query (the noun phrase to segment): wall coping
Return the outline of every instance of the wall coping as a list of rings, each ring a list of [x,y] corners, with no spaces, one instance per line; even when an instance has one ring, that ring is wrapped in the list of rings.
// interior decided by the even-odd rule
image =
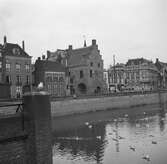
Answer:
[[[44,91],[36,91],[32,92],[28,92],[24,93],[23,97],[27,96],[31,96],[44,95],[50,95],[48,92]]]

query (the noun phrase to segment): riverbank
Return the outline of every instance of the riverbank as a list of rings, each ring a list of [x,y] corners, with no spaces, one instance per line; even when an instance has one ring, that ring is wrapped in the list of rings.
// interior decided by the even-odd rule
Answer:
[[[167,102],[167,92],[165,91],[160,91],[162,92],[158,92],[150,93],[152,92],[140,94],[129,94],[125,95],[109,96],[87,98],[77,99],[72,99],[64,101],[51,101],[51,107],[52,115],[53,117],[60,116],[70,115],[75,114],[79,114],[89,112],[99,111],[117,109],[131,108],[134,107],[148,105],[163,103]]]

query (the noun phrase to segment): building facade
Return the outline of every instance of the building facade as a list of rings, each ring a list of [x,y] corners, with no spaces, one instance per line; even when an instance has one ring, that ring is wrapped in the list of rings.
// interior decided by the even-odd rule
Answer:
[[[2,78],[2,82],[5,83],[10,84],[10,85],[11,98],[18,98],[22,97],[23,91],[24,93],[24,88],[28,88],[29,91],[31,88],[32,75],[31,68],[31,56],[30,56],[25,52],[24,41],[22,42],[22,46],[21,48],[18,44],[8,43],[6,37],[4,37],[4,43],[1,49],[1,58],[2,58],[1,62],[2,62],[1,66]]]
[[[158,87],[158,80],[159,72],[156,67],[154,63],[153,62],[143,58],[138,58],[140,59],[134,59],[128,60],[128,62],[126,64],[126,77],[127,87],[133,90],[156,90]]]
[[[117,86],[116,89],[121,90],[125,89],[138,91],[143,90],[155,90],[158,88],[159,84],[159,72],[157,68],[153,62],[143,58],[138,58],[136,59],[130,59],[125,65],[123,64],[118,64],[112,67],[110,67],[109,72],[109,77],[110,89],[112,85],[113,86]]]
[[[167,63],[166,63],[159,61],[159,60],[157,57],[155,64],[159,72],[159,80],[158,87],[161,88],[167,88]]]
[[[34,72],[34,78],[35,86],[39,86],[38,85],[41,81],[44,85],[44,89],[49,92],[49,94],[53,97],[61,97],[66,95],[66,71],[65,67],[61,64],[55,61],[50,61],[46,59],[43,56],[43,59],[38,58],[38,60],[36,60],[34,67],[35,71]]]
[[[108,70],[104,69],[103,74],[104,81],[106,86],[105,89],[106,87],[106,92],[108,92],[110,87],[109,86],[109,80],[108,76],[109,78],[108,74]]]
[[[0,43],[0,83],[2,83],[2,45]]]
[[[114,91],[121,90],[126,83],[125,76],[125,64],[118,63],[114,66],[110,66],[109,70],[108,71],[109,79],[108,77],[109,81],[109,91]]]
[[[50,53],[48,56],[48,60],[54,60],[58,61],[64,65],[67,69],[68,81],[68,83],[67,87],[70,92],[71,95],[75,94],[79,95],[90,94],[94,94],[103,92],[105,85],[105,83],[103,77],[103,62],[102,57],[98,48],[98,45],[96,44],[96,40],[92,40],[92,45],[88,46],[87,47],[85,43],[83,48],[73,49],[71,44],[68,49],[64,50],[58,50],[54,53]]]

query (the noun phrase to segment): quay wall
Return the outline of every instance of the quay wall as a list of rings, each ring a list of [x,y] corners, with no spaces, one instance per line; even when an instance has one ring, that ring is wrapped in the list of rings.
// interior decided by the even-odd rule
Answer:
[[[48,94],[41,93],[37,93],[31,94],[31,93],[24,96],[23,100],[22,109],[20,108],[16,113],[12,114],[8,114],[0,115],[0,164],[52,164],[52,141],[51,120],[50,99]]]
[[[15,114],[15,115],[1,117],[0,120],[0,159],[0,163],[21,163],[25,163],[26,153],[25,149],[26,135],[23,130],[22,121],[22,117],[21,119],[20,115]]]
[[[52,116],[61,116],[89,112],[97,111],[101,110],[105,110],[120,109],[133,107],[145,105],[149,105],[154,104],[163,103],[167,102],[167,92],[157,92],[155,93],[136,94],[124,95],[118,96],[104,97],[92,98],[76,99],[60,101],[52,101],[51,104],[51,108]]]

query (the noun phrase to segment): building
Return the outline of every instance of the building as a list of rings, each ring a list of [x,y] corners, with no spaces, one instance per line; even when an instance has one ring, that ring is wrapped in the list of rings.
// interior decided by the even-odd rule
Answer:
[[[108,70],[104,69],[103,74],[104,81],[106,86],[106,92],[110,91],[109,90],[109,80],[108,76],[109,78],[108,74]]]
[[[159,86],[159,71],[153,62],[149,60],[142,58],[139,58],[135,59],[129,59],[126,64],[117,64],[114,66],[110,67],[109,72],[109,80],[110,90],[123,90],[125,89],[138,91],[143,90],[154,90],[158,88]]]
[[[126,83],[128,88],[132,89],[133,90],[154,90],[158,88],[158,80],[159,72],[156,67],[154,63],[152,61],[142,58],[139,58],[135,59],[131,59],[126,63],[125,76]]]
[[[1,71],[1,79],[2,83],[5,83],[10,84],[10,90],[12,99],[13,98],[20,98],[22,95],[24,91],[24,88],[28,88],[29,91],[31,88],[32,73],[31,72],[31,56],[30,56],[25,52],[25,48],[24,41],[22,42],[22,46],[21,48],[18,44],[8,43],[7,40],[6,35],[4,38],[4,43],[1,47],[0,57],[1,59],[0,63]]]
[[[2,83],[2,45],[0,43],[0,83]]]
[[[120,90],[124,87],[126,83],[125,76],[125,64],[119,63],[118,63],[114,66],[110,66],[109,71],[108,69],[108,73],[109,77],[108,76],[109,82],[109,90],[112,91]]]
[[[159,61],[159,60],[157,57],[155,64],[159,72],[159,83],[158,84],[159,88],[167,88],[167,63],[166,63]]]
[[[56,97],[61,97],[66,95],[66,70],[64,66],[56,61],[51,61],[47,60],[43,55],[42,59],[39,57],[36,61],[34,67],[34,78],[35,86],[37,86],[41,81],[44,85],[44,89],[49,92],[51,96]]]
[[[50,51],[47,56],[48,60],[55,60],[59,62],[65,66],[67,68],[68,72],[68,84],[67,88],[71,91],[70,92],[71,95],[75,94],[79,95],[88,94],[94,94],[103,92],[105,87],[105,83],[103,77],[103,62],[102,57],[98,48],[98,45],[96,44],[96,40],[92,40],[92,45],[88,46],[86,46],[86,40],[84,43],[84,47],[76,49],[73,49],[72,45],[70,45],[68,49],[64,50],[58,50],[52,53]]]

